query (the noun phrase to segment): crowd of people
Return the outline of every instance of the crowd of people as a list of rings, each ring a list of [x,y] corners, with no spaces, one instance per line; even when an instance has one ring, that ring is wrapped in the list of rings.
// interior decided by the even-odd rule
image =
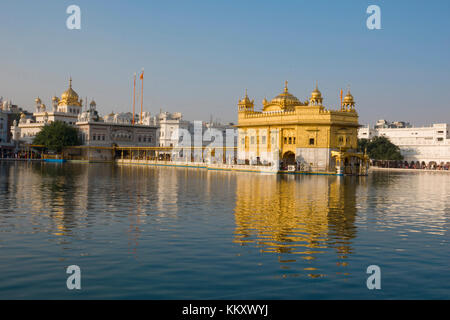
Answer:
[[[371,166],[383,168],[398,168],[407,169],[430,170],[450,170],[450,162],[443,163],[445,162],[438,163],[434,161],[428,163],[428,164],[423,161],[421,162],[417,161],[415,162],[413,161],[409,162],[405,161],[385,160],[379,161],[371,161]]]
[[[0,159],[40,159],[41,157],[42,156],[38,153],[36,153],[34,152],[31,156],[30,152],[18,151],[19,152],[9,151],[2,151],[4,152],[0,153]]]

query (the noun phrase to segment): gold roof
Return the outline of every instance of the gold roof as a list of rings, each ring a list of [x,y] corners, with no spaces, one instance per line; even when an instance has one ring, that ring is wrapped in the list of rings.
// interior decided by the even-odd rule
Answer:
[[[249,107],[253,108],[254,104],[254,100],[250,100],[247,93],[247,88],[245,91],[245,97],[239,101],[238,105],[244,107]]]
[[[314,99],[321,99],[322,97],[321,93],[318,89],[318,85],[316,82],[316,86],[314,90],[311,94],[311,98]]]
[[[354,98],[350,92],[350,90],[348,90],[348,92],[346,96],[344,98],[344,104],[350,104],[354,103]]]
[[[79,102],[79,97],[77,93],[72,89],[72,80],[70,77],[69,84],[69,88],[65,91],[63,92],[61,96],[61,100],[59,101],[58,105],[63,105],[78,106],[82,106],[80,100]]]
[[[291,108],[296,106],[300,106],[304,105],[299,99],[290,93],[289,93],[287,85],[289,81],[285,81],[285,85],[283,93],[280,94],[271,100],[268,104],[264,105],[264,109],[268,108],[272,106],[275,106],[283,108]]]
[[[287,86],[288,82],[286,81],[285,83],[284,92],[275,97],[275,98],[271,100],[271,104],[275,104],[289,106],[301,105],[302,104],[297,97],[296,97],[288,92],[288,88]]]

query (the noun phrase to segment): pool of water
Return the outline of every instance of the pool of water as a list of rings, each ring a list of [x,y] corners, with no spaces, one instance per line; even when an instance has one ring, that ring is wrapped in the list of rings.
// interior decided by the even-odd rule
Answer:
[[[327,299],[450,299],[449,245],[450,175],[439,173],[372,172],[368,177],[352,177],[260,174],[252,173],[209,171],[202,169],[141,166],[118,166],[103,164],[0,162],[0,299]],[[81,267],[81,290],[68,290],[66,269],[70,264]],[[366,285],[367,269],[372,264],[381,268],[381,290],[369,290]]]

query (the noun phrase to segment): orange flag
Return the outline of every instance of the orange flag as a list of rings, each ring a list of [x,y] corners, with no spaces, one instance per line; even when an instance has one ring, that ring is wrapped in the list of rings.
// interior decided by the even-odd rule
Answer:
[[[143,70],[140,76],[140,80],[143,80],[144,75],[144,71]]]

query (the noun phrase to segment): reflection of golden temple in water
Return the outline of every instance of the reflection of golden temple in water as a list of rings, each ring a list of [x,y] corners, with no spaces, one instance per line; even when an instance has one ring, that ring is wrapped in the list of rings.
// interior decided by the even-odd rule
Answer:
[[[235,242],[245,245],[253,243],[260,247],[262,252],[268,252],[282,254],[300,254],[305,260],[314,260],[323,249],[332,248],[336,250],[339,259],[346,259],[348,254],[352,254],[351,241],[355,236],[356,230],[354,223],[356,214],[355,187],[356,182],[337,177],[306,176],[302,177],[287,176],[279,177],[247,174],[236,176],[237,182],[235,216],[236,223]],[[283,261],[279,256],[280,262],[296,262],[291,258]],[[347,262],[338,262],[338,265],[345,266]],[[305,270],[315,270],[315,268],[305,268]]]

